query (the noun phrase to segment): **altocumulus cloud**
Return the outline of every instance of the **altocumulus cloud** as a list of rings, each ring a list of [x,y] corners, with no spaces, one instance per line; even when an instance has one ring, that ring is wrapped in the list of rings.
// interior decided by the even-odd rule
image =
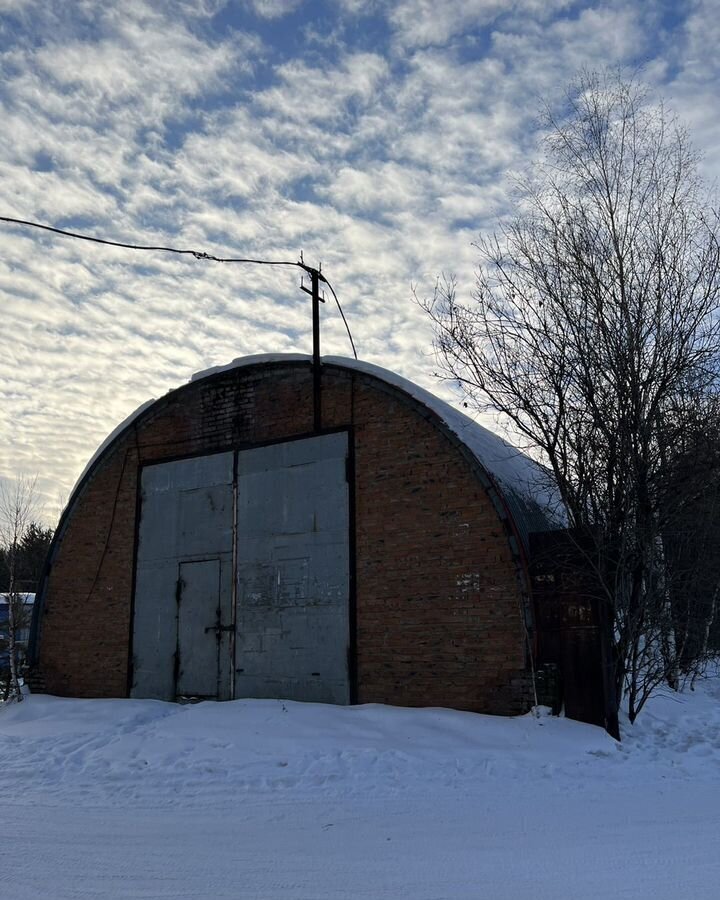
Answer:
[[[718,19],[713,0],[603,2],[466,0],[389,2],[269,0],[68,4],[59,0],[0,0],[0,213],[126,240],[173,244],[226,254],[295,259],[302,248],[308,261],[321,262],[340,294],[362,357],[390,367],[452,398],[451,387],[433,384],[429,327],[410,300],[412,283],[427,293],[439,271],[458,272],[462,291],[472,289],[473,239],[511,210],[510,173],[523,169],[536,147],[535,115],[540,97],[555,98],[580,66],[618,65],[633,68],[689,122],[711,180],[720,174]],[[0,340],[0,477],[38,472],[49,520],[100,440],[139,403],[185,381],[193,371],[248,353],[310,350],[309,311],[291,270],[256,270],[104,248],[3,226],[0,277],[3,324]],[[329,304],[324,310],[324,352],[349,353],[343,326]]]

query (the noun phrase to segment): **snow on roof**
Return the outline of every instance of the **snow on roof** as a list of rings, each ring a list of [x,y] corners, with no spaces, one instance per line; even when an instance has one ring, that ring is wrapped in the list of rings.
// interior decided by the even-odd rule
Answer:
[[[324,356],[321,362],[347,368],[371,375],[402,390],[436,414],[472,453],[500,488],[526,545],[529,531],[561,527],[564,520],[561,504],[550,474],[543,467],[499,436],[423,388],[395,373],[374,364],[345,357]],[[237,358],[228,364],[207,369],[194,374],[191,378],[192,382],[232,369],[269,362],[311,361],[312,357],[305,354],[260,354]]]
[[[242,367],[271,362],[308,362],[313,360],[309,354],[289,353],[267,353],[265,354],[257,354],[239,357],[227,364],[216,366],[194,373],[190,379],[191,383],[222,372]],[[329,362],[341,358],[329,357],[322,357],[322,361]]]
[[[107,447],[127,428],[148,408],[155,402],[155,397],[143,402],[143,403],[112,430],[99,446],[90,459],[82,471],[68,497],[73,498],[83,480]]]

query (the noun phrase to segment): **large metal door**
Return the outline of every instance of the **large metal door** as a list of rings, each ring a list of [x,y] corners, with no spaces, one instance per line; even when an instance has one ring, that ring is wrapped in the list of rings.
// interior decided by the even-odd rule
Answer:
[[[348,663],[349,641],[349,587],[348,488],[346,474],[347,434],[339,433],[249,450],[238,453],[237,592],[235,678],[235,697],[268,697],[345,704],[351,702]]]
[[[131,696],[172,700],[183,695],[213,696],[224,700],[231,696],[232,655],[231,644],[233,567],[233,453],[226,453],[147,466],[141,472],[141,516],[139,525],[133,624],[133,676]]]

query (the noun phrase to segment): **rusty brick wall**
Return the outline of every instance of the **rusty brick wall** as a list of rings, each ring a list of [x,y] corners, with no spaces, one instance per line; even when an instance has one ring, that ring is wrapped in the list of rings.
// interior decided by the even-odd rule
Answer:
[[[329,365],[323,372],[323,427],[351,427],[354,436],[357,690],[358,701],[417,706],[445,706],[496,713],[523,712],[529,704],[529,683],[521,608],[520,573],[503,525],[471,461],[410,398],[368,375]],[[311,373],[308,363],[283,363],[234,369],[187,385],[161,399],[105,456],[83,488],[60,536],[45,594],[37,675],[50,693],[79,696],[127,696],[138,463],[242,447],[312,432]]]

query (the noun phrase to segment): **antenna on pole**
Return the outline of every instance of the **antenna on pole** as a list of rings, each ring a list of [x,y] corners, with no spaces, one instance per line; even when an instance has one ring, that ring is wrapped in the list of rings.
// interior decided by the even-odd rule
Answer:
[[[322,427],[321,390],[320,336],[319,302],[326,302],[319,292],[319,281],[327,282],[322,274],[320,267],[316,268],[305,265],[301,252],[300,259],[300,265],[311,277],[311,289],[307,288],[301,280],[300,289],[311,296],[312,302],[312,321],[313,343],[312,368],[313,372],[313,430],[318,434]]]

